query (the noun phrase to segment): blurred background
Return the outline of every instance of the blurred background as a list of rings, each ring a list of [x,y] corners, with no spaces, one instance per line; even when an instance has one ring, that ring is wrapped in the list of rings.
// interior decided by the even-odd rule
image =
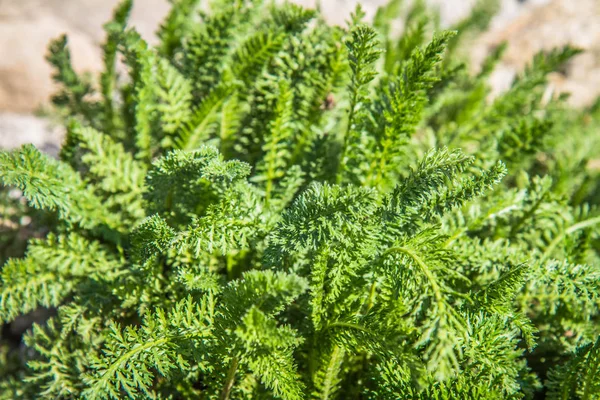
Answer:
[[[43,115],[55,88],[51,78],[51,71],[45,60],[46,48],[49,41],[63,33],[68,35],[74,63],[77,70],[95,72],[102,67],[100,45],[104,40],[102,24],[111,18],[112,10],[119,0],[0,0],[0,148],[11,148],[29,142],[54,155],[60,146],[62,131]],[[500,10],[491,23],[487,32],[470,42],[468,54],[474,70],[488,52],[504,40],[510,44],[500,66],[491,78],[495,92],[502,91],[537,51],[571,43],[584,49],[584,53],[573,60],[564,71],[551,77],[552,90],[571,92],[570,102],[577,107],[591,104],[600,92],[600,0],[502,0]],[[130,23],[151,43],[156,29],[169,7],[169,0],[136,0]],[[467,16],[475,0],[427,0],[439,9],[441,26],[448,28]],[[358,0],[320,0],[321,8],[330,23],[343,24],[356,4]],[[372,17],[378,7],[388,0],[361,0],[367,16]],[[303,5],[314,6],[316,0],[295,0]]]

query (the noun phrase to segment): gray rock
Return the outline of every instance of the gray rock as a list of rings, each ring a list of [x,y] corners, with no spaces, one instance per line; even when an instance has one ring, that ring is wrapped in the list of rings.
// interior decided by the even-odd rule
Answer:
[[[119,0],[0,0],[0,79],[0,110],[25,113],[32,112],[47,103],[55,88],[51,78],[51,70],[45,59],[48,42],[64,33],[68,35],[74,65],[77,71],[98,71],[102,65],[102,57],[99,45],[104,41],[103,24],[111,18],[112,10]],[[132,13],[131,23],[144,37],[152,39],[154,31],[169,8],[167,0],[138,0]]]
[[[505,41],[509,44],[504,58],[492,78],[493,87],[499,92],[507,86],[517,72],[522,70],[538,51],[571,44],[583,49],[584,53],[575,58],[567,67],[564,74],[555,74],[551,76],[551,90],[571,93],[570,101],[573,106],[582,106],[591,104],[600,93],[600,2],[596,0],[531,0],[518,7],[507,1],[502,11],[493,22],[488,32],[478,39],[471,51],[473,64],[477,65],[492,48]]]
[[[15,148],[27,143],[34,144],[37,148],[57,157],[63,135],[63,128],[55,126],[48,119],[27,114],[19,114],[7,112],[0,112],[0,148],[9,149]]]

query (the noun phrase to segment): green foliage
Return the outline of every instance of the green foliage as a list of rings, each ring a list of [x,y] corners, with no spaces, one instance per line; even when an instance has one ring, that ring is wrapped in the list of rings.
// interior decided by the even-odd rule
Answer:
[[[600,306],[599,175],[593,167],[599,148],[600,106],[574,111],[560,98],[545,97],[546,77],[579,52],[569,47],[539,54],[505,93],[488,102],[488,78],[506,47],[495,48],[476,75],[469,74],[460,53],[462,40],[486,27],[498,3],[478,1],[472,14],[450,31],[437,33],[436,16],[419,0],[406,9],[398,0],[380,8],[371,27],[358,7],[346,28],[328,26],[318,11],[254,0],[213,1],[201,12],[197,0],[177,0],[159,29],[157,46],[149,46],[127,23],[132,1],[123,0],[106,26],[105,67],[98,80],[74,72],[65,37],[51,43],[49,58],[62,89],[54,101],[68,133],[58,161],[29,146],[0,154],[1,259],[0,318],[7,323],[45,307],[51,315],[17,338],[20,348],[0,340],[0,398],[169,399],[531,399],[539,397],[591,400],[600,397]],[[18,240],[23,223],[33,217],[46,229],[28,243],[24,258]],[[405,32],[395,37],[392,26],[404,17]],[[122,60],[127,78],[117,77],[116,60]]]
[[[574,395],[583,399],[591,399],[596,397],[600,386],[600,373],[599,369],[600,359],[600,338],[594,343],[590,343],[578,349],[566,366],[562,365],[550,371],[548,386],[550,388],[549,399],[559,399],[568,398]]]
[[[39,240],[31,241],[25,258],[21,260],[12,259],[3,270],[3,282],[7,283],[6,287],[7,291],[2,293],[3,303],[3,319],[8,320],[19,314],[23,313],[24,309],[40,304],[47,306],[59,304],[63,294],[57,292],[63,289],[67,294],[70,289],[75,287],[78,279],[88,277],[92,274],[104,274],[103,278],[107,278],[117,269],[119,262],[97,242],[91,242],[75,234],[71,234],[67,237],[63,236],[55,237],[51,235],[43,241]],[[31,268],[39,268],[42,264],[46,267],[45,271],[31,272]],[[20,295],[31,296],[31,298],[14,298]],[[39,281],[30,279],[34,274]],[[58,285],[56,292],[52,285]],[[38,296],[46,300],[37,300]],[[96,267],[102,264],[102,268]]]

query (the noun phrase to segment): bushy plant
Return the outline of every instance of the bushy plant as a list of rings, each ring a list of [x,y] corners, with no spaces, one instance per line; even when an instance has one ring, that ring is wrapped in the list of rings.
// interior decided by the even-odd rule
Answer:
[[[6,322],[45,306],[56,314],[26,333],[22,350],[3,348],[1,398],[320,399],[510,399],[539,397],[588,400],[600,398],[600,279],[598,194],[600,181],[592,159],[598,154],[600,106],[576,111],[566,107],[563,96],[548,95],[547,75],[560,69],[578,50],[568,47],[537,55],[506,93],[490,101],[487,79],[505,47],[494,50],[477,73],[470,72],[461,55],[460,41],[486,27],[495,5],[481,1],[455,31],[439,31],[436,16],[417,0],[408,10],[395,0],[380,9],[370,25],[359,7],[344,27],[328,26],[318,12],[290,4],[264,4],[259,0],[213,0],[208,11],[200,11],[196,0],[177,0],[158,33],[159,43],[152,48],[126,22],[132,3],[124,0],[106,26],[105,67],[97,81],[72,69],[66,37],[52,42],[48,58],[63,89],[54,99],[68,132],[58,161],[29,146],[0,154],[0,178],[5,186],[19,188],[30,205],[55,217],[51,234],[29,242],[25,257],[8,259],[2,270],[0,317]],[[405,33],[394,37],[392,24],[404,17]]]

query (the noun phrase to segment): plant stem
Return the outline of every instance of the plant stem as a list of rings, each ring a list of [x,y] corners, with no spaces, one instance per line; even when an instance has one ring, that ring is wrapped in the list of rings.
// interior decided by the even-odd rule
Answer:
[[[434,296],[439,304],[437,305],[444,310],[445,304],[441,288],[436,278],[429,268],[421,258],[415,253],[411,250],[407,248],[401,247],[392,247],[386,251],[383,255],[384,257],[392,253],[400,253],[412,258],[419,267],[429,282],[433,291]]]
[[[565,236],[567,236],[575,232],[595,225],[600,223],[600,217],[596,217],[586,220],[582,221],[573,225],[558,235],[550,244],[545,251],[542,256],[542,261],[546,261],[550,256],[555,248]]]
[[[352,323],[342,322],[335,322],[326,326],[323,331],[325,331],[329,329],[338,327],[339,328],[344,328],[356,330],[368,333],[373,333],[361,325],[360,325]]]
[[[374,281],[371,286],[369,296],[367,300],[366,307],[364,314],[368,313],[369,311],[373,306],[376,294],[377,285],[377,281]]]
[[[230,367],[227,373],[226,381],[220,396],[220,400],[228,400],[235,381],[235,377],[239,362],[238,358],[234,357],[231,362]]]
[[[328,364],[324,381],[323,389],[321,397],[322,400],[328,400],[333,393],[335,384],[335,380],[339,372],[339,365],[343,359],[344,355],[344,351],[337,346],[336,345],[333,349],[330,360]]]
[[[231,254],[228,254],[226,258],[226,264],[227,274],[228,280],[233,280],[234,276],[233,270],[234,266],[234,262],[233,258]]]
[[[350,102],[350,106],[347,124],[343,139],[343,142],[339,160],[336,181],[337,185],[342,183],[344,169],[345,167],[344,163],[344,159],[346,155],[348,144],[350,134],[353,128],[355,114],[357,105],[359,100],[358,90],[358,86],[356,83],[352,83],[354,88]],[[360,68],[356,74],[358,77],[360,73]]]

